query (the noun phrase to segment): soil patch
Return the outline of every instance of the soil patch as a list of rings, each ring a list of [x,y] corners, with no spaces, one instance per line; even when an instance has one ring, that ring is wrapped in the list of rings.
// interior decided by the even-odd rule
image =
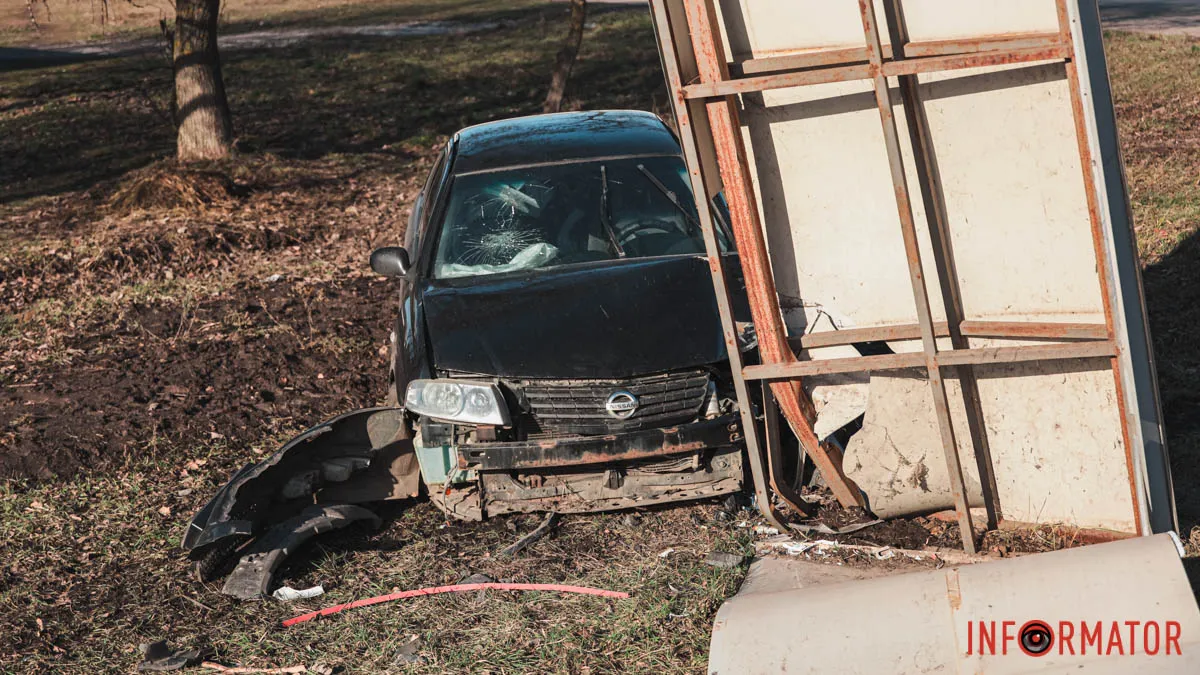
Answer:
[[[381,351],[394,317],[389,283],[362,277],[314,284],[282,280],[272,283],[241,283],[229,294],[197,303],[194,307],[172,301],[131,305],[114,328],[93,334],[81,326],[76,336],[66,341],[71,363],[27,371],[0,392],[0,428],[9,439],[10,450],[0,455],[0,477],[66,475],[81,467],[103,470],[128,461],[132,453],[153,454],[184,446],[214,443],[256,447],[283,429],[307,427],[340,410],[373,404],[385,395],[386,361]]]

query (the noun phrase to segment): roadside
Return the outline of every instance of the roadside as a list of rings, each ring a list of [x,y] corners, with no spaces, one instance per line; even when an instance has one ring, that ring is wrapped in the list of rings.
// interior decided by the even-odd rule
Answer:
[[[1200,37],[1200,1],[1194,0],[1100,0],[1102,21],[1107,29],[1131,31],[1146,33]]]
[[[462,35],[496,28],[501,24],[494,22],[476,23],[451,21],[412,22],[355,26],[339,26],[304,28],[276,28],[228,34],[223,32],[218,38],[219,49],[224,52],[248,49],[278,48],[316,39],[365,37],[396,38],[431,36]],[[160,52],[165,49],[162,38],[142,38],[95,41],[16,48],[0,48],[0,66],[11,68],[24,68],[94,59]]]

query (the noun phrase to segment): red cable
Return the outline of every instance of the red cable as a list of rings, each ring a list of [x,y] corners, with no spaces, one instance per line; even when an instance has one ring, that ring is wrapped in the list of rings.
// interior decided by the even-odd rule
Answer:
[[[434,587],[400,592],[349,602],[300,615],[284,621],[282,625],[288,627],[320,617],[334,614],[346,610],[402,599],[454,592],[466,592],[487,589],[519,591],[554,591],[623,599],[629,598],[629,593],[592,588],[554,584],[496,583],[472,583]]]

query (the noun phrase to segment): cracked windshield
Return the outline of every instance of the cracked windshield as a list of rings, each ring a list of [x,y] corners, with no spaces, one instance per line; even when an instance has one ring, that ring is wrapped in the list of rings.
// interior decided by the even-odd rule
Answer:
[[[675,157],[642,157],[531,167],[465,175],[455,178],[436,255],[434,274],[437,278],[470,277],[613,259],[704,254],[704,244],[683,163]],[[727,249],[726,236],[721,236],[721,247]]]

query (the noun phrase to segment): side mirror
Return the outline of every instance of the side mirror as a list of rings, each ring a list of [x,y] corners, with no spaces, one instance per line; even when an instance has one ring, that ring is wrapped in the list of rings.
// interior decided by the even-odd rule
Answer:
[[[405,276],[410,268],[409,254],[405,248],[393,246],[379,248],[373,251],[370,257],[370,265],[373,271],[383,276],[396,278]]]

